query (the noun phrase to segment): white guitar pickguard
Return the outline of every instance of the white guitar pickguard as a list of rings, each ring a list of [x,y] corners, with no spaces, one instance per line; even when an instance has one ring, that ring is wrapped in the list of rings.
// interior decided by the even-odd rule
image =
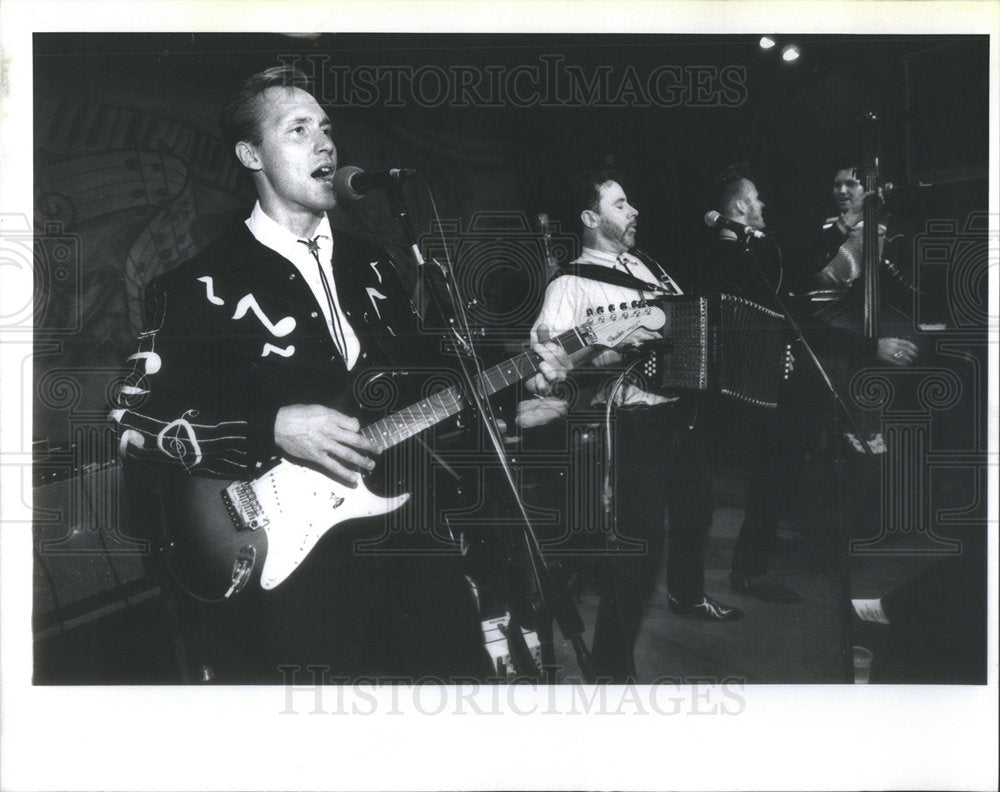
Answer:
[[[284,460],[274,468],[254,481],[254,489],[261,507],[270,522],[263,528],[267,533],[268,547],[261,577],[261,588],[271,589],[281,584],[299,565],[328,530],[350,519],[388,514],[402,506],[410,497],[409,493],[385,499],[372,493],[362,480],[353,489],[307,467]]]

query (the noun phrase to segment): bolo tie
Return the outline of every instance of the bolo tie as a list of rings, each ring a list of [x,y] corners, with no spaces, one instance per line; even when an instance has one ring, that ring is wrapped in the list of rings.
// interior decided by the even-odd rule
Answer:
[[[330,284],[319,256],[319,240],[322,235],[318,235],[310,239],[298,239],[297,241],[305,246],[312,255],[317,265],[324,292],[326,296],[331,318],[331,322],[334,333],[334,340],[347,364],[347,343]]]

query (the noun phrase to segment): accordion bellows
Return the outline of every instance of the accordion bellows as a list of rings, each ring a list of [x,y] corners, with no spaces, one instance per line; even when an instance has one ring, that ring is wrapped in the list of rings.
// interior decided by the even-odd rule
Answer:
[[[785,374],[786,347],[783,315],[744,298],[726,294],[710,296],[683,296],[664,298],[660,304],[666,316],[663,334],[666,344],[651,349],[644,364],[644,373],[647,384],[657,390],[690,390],[718,392],[725,396],[765,408],[776,408],[781,382]]]

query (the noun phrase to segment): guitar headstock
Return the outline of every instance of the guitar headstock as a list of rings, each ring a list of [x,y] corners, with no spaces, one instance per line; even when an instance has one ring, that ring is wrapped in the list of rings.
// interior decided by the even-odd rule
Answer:
[[[658,330],[664,326],[666,318],[662,308],[639,301],[628,303],[611,304],[588,309],[588,320],[580,329],[586,336],[588,345],[598,345],[612,348],[620,344],[631,334],[641,327],[651,331]]]

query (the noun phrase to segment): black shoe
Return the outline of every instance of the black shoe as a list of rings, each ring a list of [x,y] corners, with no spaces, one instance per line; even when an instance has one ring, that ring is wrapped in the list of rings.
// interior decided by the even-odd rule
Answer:
[[[749,576],[731,572],[730,577],[731,585],[734,591],[756,597],[763,600],[774,603],[794,603],[801,602],[803,598],[798,592],[791,588],[775,581],[765,574]]]
[[[668,596],[668,607],[674,613],[684,615],[698,615],[706,619],[714,621],[732,621],[741,617],[744,613],[737,608],[720,603],[707,596],[703,595],[700,602],[688,605],[683,604],[672,596]]]

